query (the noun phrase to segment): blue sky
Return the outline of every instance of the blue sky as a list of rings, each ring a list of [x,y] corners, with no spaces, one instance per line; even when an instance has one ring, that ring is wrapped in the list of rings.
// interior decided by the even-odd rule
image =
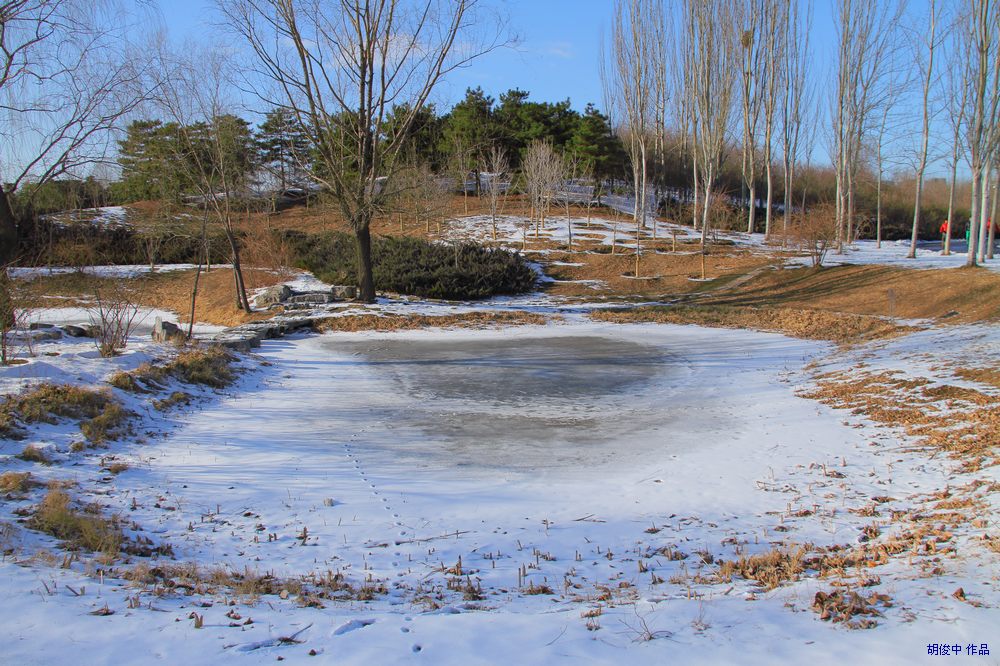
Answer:
[[[446,108],[463,97],[466,87],[478,85],[495,98],[508,89],[517,87],[530,91],[532,99],[540,101],[558,101],[570,98],[575,108],[582,110],[588,101],[601,106],[601,86],[598,74],[600,36],[609,28],[612,8],[611,0],[497,0],[496,5],[509,16],[511,30],[519,39],[519,43],[484,56],[465,69],[455,72],[439,89],[436,102]],[[211,25],[219,19],[210,0],[162,0],[161,12],[172,37],[176,39],[206,37],[221,34]]]
[[[453,73],[439,88],[435,102],[444,109],[462,98],[467,87],[481,86],[486,93],[495,97],[513,87],[529,90],[533,100],[554,102],[569,98],[576,109],[582,110],[589,101],[602,108],[602,92],[598,65],[602,37],[610,30],[613,8],[612,0],[493,0],[493,4],[509,17],[511,32],[518,38],[517,43],[479,58],[466,68]],[[171,35],[174,39],[219,37],[226,34],[212,25],[219,20],[212,0],[161,0],[161,11]],[[815,2],[812,39],[817,69],[825,70],[825,63],[833,58],[831,9],[826,2]]]
[[[496,98],[511,87],[530,91],[532,100],[556,102],[569,98],[574,109],[582,110],[589,101],[604,109],[598,63],[602,38],[610,29],[613,7],[613,0],[487,0],[509,18],[510,31],[518,38],[515,45],[497,50],[476,60],[466,68],[455,72],[439,86],[432,100],[440,110],[446,110],[463,97],[467,87],[481,86],[486,93]],[[233,38],[217,25],[220,20],[212,0],[160,0],[160,10],[172,38],[179,41],[189,37],[206,41]],[[836,57],[832,3],[824,0],[808,0],[813,10],[810,44],[813,57],[811,68],[820,96],[824,96]],[[818,162],[826,161],[825,123],[821,122],[815,141],[813,156]],[[899,125],[894,140],[903,144],[913,143],[910,128]],[[926,11],[926,3],[910,2],[909,12],[915,16]],[[825,116],[827,103],[824,99],[818,113]],[[668,10],[674,0],[664,0]],[[932,172],[940,167],[940,163],[931,166]]]

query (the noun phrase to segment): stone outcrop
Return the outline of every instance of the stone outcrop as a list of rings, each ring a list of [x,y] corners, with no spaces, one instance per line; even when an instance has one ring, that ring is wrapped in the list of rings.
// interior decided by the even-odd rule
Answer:
[[[287,285],[282,284],[269,287],[256,297],[255,302],[258,307],[266,307],[282,303],[292,296],[293,292]]]
[[[77,325],[69,324],[61,327],[63,332],[70,337],[81,338],[97,338],[101,330],[95,324],[79,324]]]
[[[335,286],[328,290],[294,291],[286,285],[277,285],[268,288],[255,298],[255,304],[259,307],[269,308],[278,305],[282,305],[289,309],[301,309],[312,306],[322,305],[345,300],[353,300],[357,294],[357,287],[346,285]]]
[[[165,322],[158,316],[155,320],[151,335],[154,342],[162,343],[186,340],[186,336],[181,330],[178,325],[171,322]]]
[[[227,329],[214,337],[213,342],[230,349],[243,352],[259,347],[262,340],[279,338],[296,331],[312,327],[313,317],[277,317],[273,319],[259,322],[251,322]]]

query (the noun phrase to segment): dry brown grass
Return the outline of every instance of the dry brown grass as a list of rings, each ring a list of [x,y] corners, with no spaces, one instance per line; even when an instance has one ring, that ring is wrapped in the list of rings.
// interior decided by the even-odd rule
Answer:
[[[31,474],[28,472],[19,473],[11,471],[0,473],[0,493],[24,494],[32,487]]]
[[[621,250],[616,254],[574,252],[548,254],[540,259],[548,275],[558,280],[573,281],[586,280],[598,283],[557,282],[546,286],[547,293],[560,296],[588,297],[599,296],[638,296],[659,298],[698,293],[721,287],[737,278],[772,263],[773,259],[752,254],[747,251],[724,246],[711,246],[706,257],[706,275],[709,281],[701,281],[701,262],[700,247],[696,244],[679,244],[677,254],[670,253],[671,244],[670,240],[658,240],[654,246],[662,252],[652,252],[653,246],[645,247],[640,262],[640,279],[634,277],[635,261],[634,250]],[[582,266],[556,266],[551,263],[556,262],[582,263]]]
[[[960,368],[954,369],[954,374],[958,377],[966,380],[980,383],[1000,389],[1000,368],[993,367],[971,368]]]
[[[5,439],[19,439],[23,436],[23,432],[17,424],[15,415],[8,400],[6,400],[0,404],[0,438]]]
[[[592,319],[617,323],[655,323],[694,324],[703,326],[742,329],[750,329],[777,332],[799,338],[834,341],[843,344],[853,344],[892,337],[912,331],[912,328],[898,326],[879,317],[834,313],[815,310],[795,310],[786,308],[670,306],[646,306],[625,310],[601,310],[590,313]]]
[[[45,383],[18,395],[9,396],[0,407],[0,414],[5,414],[7,423],[14,424],[18,421],[31,424],[38,423],[56,423],[63,419],[71,419],[79,422],[81,431],[91,443],[98,444],[120,437],[126,430],[132,414],[122,407],[107,390],[96,390],[74,385]]]
[[[244,323],[268,318],[274,315],[275,311],[247,313],[237,308],[233,275],[232,270],[227,268],[214,268],[207,272],[203,271],[198,281],[198,294],[195,312],[195,321],[225,326],[234,326]],[[192,291],[196,270],[162,273],[147,286],[144,303],[178,313],[181,323],[187,323],[190,318]],[[287,279],[286,275],[268,270],[243,269],[248,290],[280,283]]]
[[[424,315],[378,315],[368,314],[339,316],[318,320],[314,326],[317,331],[324,332],[395,331],[434,327],[447,328],[484,328],[526,325],[543,325],[549,320],[541,314],[512,311],[499,311],[497,312],[473,312],[461,314],[436,316]]]
[[[744,284],[714,295],[704,302],[717,305],[780,306],[794,308],[811,308],[867,315],[934,319],[943,317],[942,323],[963,323],[979,321],[993,321],[1000,317],[1000,275],[984,269],[964,269],[921,270],[880,266],[853,266],[848,265],[817,269],[807,268],[766,271]]]
[[[808,546],[789,546],[777,548],[755,555],[744,555],[735,560],[726,560],[719,563],[718,578],[724,582],[729,582],[735,574],[745,579],[756,581],[766,590],[772,590],[785,583],[797,580],[804,570],[804,558],[808,551]]]
[[[75,508],[69,495],[61,488],[52,486],[39,504],[28,522],[30,528],[49,534],[65,542],[70,549],[81,549],[113,556],[118,555],[124,540],[117,518],[104,518],[97,507],[87,507],[82,510]]]
[[[19,418],[28,423],[56,423],[61,418],[79,418],[94,417],[100,414],[111,399],[109,393],[73,385],[45,383],[18,395],[7,398],[11,408]]]
[[[131,467],[127,463],[120,461],[115,461],[107,464],[102,468],[111,474],[116,475],[128,470]]]
[[[877,624],[873,617],[882,616],[878,606],[887,607],[892,606],[891,599],[888,595],[872,592],[866,596],[850,590],[837,590],[829,593],[820,591],[816,593],[812,607],[819,615],[821,620],[831,621],[835,623],[842,623],[849,628],[856,629],[863,629],[874,628]],[[860,616],[859,620],[852,619]]]
[[[46,452],[33,444],[29,444],[16,456],[19,458],[27,462],[31,462],[46,465],[50,465],[52,461]]]
[[[963,461],[969,470],[1000,463],[1000,454],[997,450],[997,433],[1000,428],[1000,397],[974,390],[948,385],[929,387],[927,378],[905,379],[892,374],[856,370],[851,373],[842,373],[825,377],[819,381],[816,389],[800,393],[804,396],[837,408],[846,409],[886,426],[898,427],[917,439],[916,446],[940,449]]]
[[[117,373],[108,381],[118,388],[135,393],[144,393],[164,388],[162,383],[172,377],[184,383],[207,386],[213,388],[223,388],[229,385],[237,375],[231,364],[237,359],[231,353],[218,346],[184,350],[173,359],[164,363],[144,363],[133,371]],[[182,399],[178,397],[174,400],[179,403]]]
[[[183,392],[175,391],[170,394],[167,398],[155,400],[153,402],[153,407],[159,411],[166,411],[177,406],[190,404],[192,397],[188,394]]]
[[[77,271],[77,272],[38,276],[30,280],[18,280],[17,284],[20,297],[25,308],[66,307],[72,306],[87,307],[92,305],[95,292],[117,283],[117,279],[95,277],[89,274]]]
[[[123,433],[132,415],[129,411],[122,407],[119,403],[110,401],[101,412],[92,418],[84,421],[80,424],[81,433],[93,444],[101,444],[107,441],[119,438]]]
[[[117,289],[127,291],[137,304],[169,310],[178,313],[182,323],[189,320],[192,290],[196,271],[192,269],[147,275],[131,278],[103,278],[79,272],[38,277],[20,284],[25,306],[30,308],[53,307],[56,298],[60,307],[72,306],[91,307],[95,293]],[[236,307],[233,273],[230,268],[214,268],[210,271],[203,271],[199,279],[195,321],[230,326],[271,317],[275,312],[245,313]],[[265,269],[244,269],[244,277],[249,290],[279,283],[287,279],[287,275],[278,271]]]

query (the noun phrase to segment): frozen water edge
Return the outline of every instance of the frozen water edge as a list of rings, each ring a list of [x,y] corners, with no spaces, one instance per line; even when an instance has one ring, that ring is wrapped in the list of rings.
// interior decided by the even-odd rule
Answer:
[[[718,545],[731,538],[747,542],[752,553],[784,538],[821,543],[852,542],[862,521],[842,510],[845,497],[887,493],[881,459],[871,451],[872,429],[845,427],[840,414],[793,395],[800,366],[826,351],[826,346],[768,334],[673,326],[572,324],[491,332],[425,331],[296,337],[264,343],[260,354],[273,365],[245,379],[233,395],[182,416],[183,424],[168,440],[130,450],[137,463],[108,486],[95,485],[81,469],[82,489],[128,515],[171,544],[181,560],[290,575],[331,570],[389,581],[390,595],[370,603],[328,603],[324,611],[273,600],[237,610],[256,619],[251,628],[228,628],[222,604],[204,610],[205,629],[192,630],[185,598],[152,601],[162,612],[124,608],[129,589],[84,580],[88,596],[37,594],[43,577],[80,587],[72,572],[44,572],[0,563],[0,578],[8,592],[5,650],[13,663],[43,663],[61,657],[107,662],[141,653],[195,663],[300,656],[311,648],[347,663],[407,663],[420,658],[434,663],[679,661],[685,663],[777,661],[913,663],[932,639],[984,642],[998,614],[927,593],[939,583],[902,574],[889,583],[902,608],[875,631],[847,633],[820,621],[807,609],[818,583],[807,580],[745,602],[751,586],[736,582],[730,592],[691,602],[676,585],[652,585],[635,561],[660,546],[732,554]],[[588,632],[579,612],[596,605],[515,593],[518,568],[529,565],[528,580],[561,591],[565,575],[588,596],[597,584],[636,586],[636,603],[604,604],[601,631]],[[440,601],[447,613],[427,613],[417,598],[422,587],[430,595],[459,557],[487,594],[474,613],[452,595]],[[809,500],[837,507],[836,519],[804,522],[782,537],[769,531],[795,494],[760,491],[760,481],[811,489]],[[908,493],[932,490],[948,482],[945,462],[920,460],[918,472],[908,472],[901,453],[892,453],[894,487]],[[545,447],[513,456],[486,455],[525,415],[556,424],[537,432]],[[846,473],[851,492],[825,500],[831,482],[806,468],[835,461]],[[311,624],[302,646],[237,652],[226,645],[262,646]],[[609,368],[609,350],[621,350],[659,368]],[[596,442],[588,455],[559,428],[567,417]],[[974,569],[949,575],[945,585],[977,589],[985,573]],[[463,426],[477,423],[496,401],[508,416],[481,432]],[[588,386],[586,371],[562,370],[561,353],[586,357],[595,386]],[[646,560],[663,579],[695,564],[659,561]],[[635,643],[640,620],[670,639]],[[118,613],[105,619],[85,615],[106,602]],[[64,626],[73,638],[53,641],[50,626]],[[618,385],[609,391],[597,387],[606,372]],[[257,523],[278,540],[254,539]],[[911,623],[900,620],[903,611],[917,615]],[[295,538],[307,527],[308,545]]]

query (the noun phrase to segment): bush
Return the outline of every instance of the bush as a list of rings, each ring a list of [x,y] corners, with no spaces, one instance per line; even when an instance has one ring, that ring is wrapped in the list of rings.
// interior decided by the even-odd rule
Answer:
[[[137,294],[123,281],[113,281],[106,289],[94,288],[95,305],[89,308],[91,319],[97,328],[96,344],[102,357],[108,358],[122,353],[127,346],[128,340],[139,322],[138,317],[140,309],[139,300],[141,296]]]
[[[831,205],[816,206],[807,215],[794,215],[792,225],[789,229],[789,237],[792,244],[809,255],[813,267],[821,266],[827,252],[836,242],[837,230],[835,211]]]
[[[489,248],[473,244],[449,245],[438,244],[415,238],[381,237],[372,240],[373,276],[376,289],[423,297],[455,300],[480,299],[502,294],[516,294],[530,291],[535,285],[536,275],[520,255],[505,250]],[[325,282],[336,284],[357,284],[356,260],[356,243],[352,236],[342,233],[311,235],[298,232],[285,232],[283,237],[291,251],[297,266],[308,270]]]

